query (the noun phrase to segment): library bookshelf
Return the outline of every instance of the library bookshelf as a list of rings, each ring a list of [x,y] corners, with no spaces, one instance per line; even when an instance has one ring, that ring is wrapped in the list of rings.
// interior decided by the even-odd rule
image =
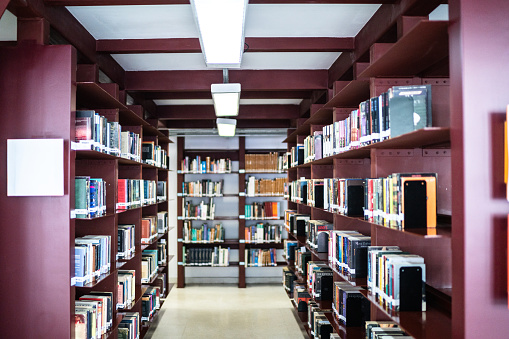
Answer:
[[[282,195],[263,195],[257,194],[250,196],[246,194],[246,181],[249,176],[268,178],[285,177],[285,173],[275,171],[271,172],[263,170],[257,171],[246,171],[246,152],[252,154],[269,154],[270,149],[259,150],[245,149],[245,137],[238,137],[238,149],[185,149],[185,137],[179,137],[177,146],[179,163],[186,157],[192,160],[199,156],[204,162],[207,157],[213,159],[230,159],[235,164],[233,169],[227,173],[207,173],[199,171],[195,173],[179,170],[177,183],[179,200],[177,206],[180,215],[178,219],[178,278],[177,287],[185,287],[186,281],[186,270],[194,268],[184,263],[184,248],[212,248],[220,246],[232,250],[238,250],[238,261],[230,261],[228,266],[205,266],[208,270],[219,269],[223,267],[238,267],[238,287],[246,288],[246,270],[255,270],[259,267],[252,267],[246,264],[245,251],[258,249],[262,250],[273,248],[277,250],[282,250],[282,240],[278,242],[273,241],[261,242],[251,241],[245,238],[245,231],[246,225],[256,224],[260,222],[282,224],[282,215],[270,218],[245,218],[245,205],[257,201],[283,201]],[[226,231],[226,236],[224,242],[190,241],[184,241],[184,222],[192,220],[182,216],[184,202],[192,199],[196,202],[203,201],[208,202],[210,198],[214,199],[215,204],[222,204],[224,198],[238,200],[238,211],[229,211],[228,215],[216,215],[211,219],[195,219],[202,223],[207,222],[235,221],[238,225],[238,230],[232,230],[230,226]],[[183,182],[204,180],[208,179],[212,181],[218,181],[223,180],[231,183],[222,194],[213,195],[190,195],[183,192]],[[284,264],[283,260],[274,261],[279,266]],[[229,235],[238,232],[238,236],[233,237]],[[279,207],[280,215],[284,209]],[[235,177],[239,177],[237,182]]]
[[[122,210],[117,209],[117,180],[124,178],[168,182],[168,170],[158,167],[93,150],[75,150],[75,111],[81,109],[94,110],[111,121],[119,122],[125,130],[136,131],[144,141],[152,141],[168,152],[169,138],[142,119],[142,106],[128,106],[122,103],[117,85],[98,83],[98,68],[94,65],[77,65],[76,49],[68,45],[52,46],[27,43],[12,47],[2,47],[0,51],[2,56],[1,73],[13,80],[8,84],[2,82],[1,104],[9,113],[2,127],[2,145],[9,139],[62,139],[64,144],[63,179],[64,194],[60,196],[7,196],[6,181],[1,181],[2,192],[1,198],[3,225],[11,224],[17,227],[3,227],[2,246],[8,253],[1,256],[7,279],[1,279],[2,296],[9,307],[2,308],[1,321],[2,335],[9,337],[33,337],[40,333],[53,338],[74,338],[74,326],[75,300],[92,291],[111,292],[113,296],[112,325],[103,338],[117,338],[117,330],[125,312],[139,312],[141,320],[143,292],[150,286],[159,286],[164,293],[159,296],[162,303],[173,285],[158,278],[169,274],[167,262],[162,262],[148,281],[142,283],[142,250],[157,250],[159,241],[168,241],[168,229],[148,243],[141,244],[141,218],[168,210],[168,201],[164,199]],[[105,235],[110,237],[110,269],[84,286],[75,286],[75,238],[88,235]],[[75,218],[75,176],[90,176],[106,180],[105,214],[97,217]],[[119,270],[135,270],[135,298],[131,304],[122,309],[116,307]],[[135,249],[131,256],[117,259],[119,224],[135,225]],[[152,321],[142,321],[140,325],[140,339],[146,333]],[[8,159],[3,147],[1,156]],[[6,168],[2,166],[2,176],[6,175]],[[34,163],[33,171],[37,171],[38,164]],[[165,258],[171,259],[166,248]],[[157,314],[155,309],[150,320]]]
[[[371,246],[398,246],[404,251],[422,256],[426,264],[426,291],[428,308],[426,312],[394,312],[380,305],[367,291],[366,279],[352,279],[338,272],[333,264],[329,264],[334,273],[334,281],[347,281],[353,286],[363,286],[363,294],[371,303],[371,320],[390,320],[395,322],[410,335],[416,338],[450,338],[452,334],[451,318],[452,298],[452,230],[451,226],[452,196],[450,110],[448,70],[444,71],[438,66],[448,55],[448,21],[415,20],[413,27],[406,26],[401,37],[393,44],[375,44],[371,46],[371,59],[369,65],[363,65],[352,81],[339,81],[334,84],[334,90],[328,101],[294,130],[289,130],[287,139],[288,149],[304,143],[304,139],[316,131],[322,131],[322,127],[343,119],[363,101],[378,96],[393,86],[430,84],[432,92],[432,126],[382,141],[288,168],[288,182],[302,178],[311,179],[338,178],[375,178],[387,176],[393,173],[438,173],[437,207],[439,222],[437,229],[398,230],[366,221],[362,218],[350,217],[289,200],[289,208],[303,214],[309,214],[311,220],[324,220],[334,224],[334,230],[354,230],[371,237]],[[363,334],[363,328],[343,326],[330,311],[327,316],[334,329],[343,338],[357,338]],[[306,247],[311,254],[311,260],[328,262],[327,253],[317,253],[306,243],[305,238],[290,234],[289,238],[298,242],[299,247]],[[315,301],[325,310],[331,310],[331,301]],[[307,314],[299,314],[303,321],[307,323]],[[294,262],[288,262],[288,267],[295,271]],[[301,283],[305,284],[307,279],[298,275]],[[434,77],[428,77],[426,71],[433,72]],[[419,53],[424,47],[428,53]]]

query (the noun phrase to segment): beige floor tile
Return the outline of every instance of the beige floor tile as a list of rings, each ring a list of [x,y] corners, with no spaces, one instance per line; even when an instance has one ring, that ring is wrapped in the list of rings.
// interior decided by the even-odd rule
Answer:
[[[173,289],[167,299],[154,326],[152,326],[148,334],[148,339],[185,338],[276,338],[280,339],[291,338],[305,338],[293,314],[293,307],[281,285],[255,285],[242,289],[229,285],[192,285],[182,289]]]

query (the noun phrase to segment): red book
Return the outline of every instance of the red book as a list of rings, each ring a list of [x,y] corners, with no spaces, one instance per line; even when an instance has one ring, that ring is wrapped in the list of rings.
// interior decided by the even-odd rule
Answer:
[[[142,239],[149,239],[150,237],[150,231],[151,227],[150,223],[150,219],[142,219],[142,223],[141,227],[142,235],[141,234],[142,241],[143,243],[147,243],[149,242],[145,240],[145,241]]]
[[[117,197],[118,209],[126,209],[127,205],[127,179],[118,179],[118,184],[117,189],[118,193]]]

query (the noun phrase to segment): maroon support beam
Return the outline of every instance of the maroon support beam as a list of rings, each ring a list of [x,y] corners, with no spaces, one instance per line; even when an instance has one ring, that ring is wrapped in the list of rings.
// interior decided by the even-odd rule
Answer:
[[[356,44],[354,51],[347,53],[342,53],[329,69],[329,87],[351,68],[353,64],[361,58],[365,53],[369,51],[370,46],[377,42],[384,34],[388,32],[390,28],[396,24],[399,18],[403,15],[427,15],[443,2],[443,0],[430,0],[425,2],[418,0],[403,0],[393,5],[382,5],[378,10],[361,30],[355,38]]]
[[[233,118],[240,120],[275,119],[294,119],[298,118],[298,105],[239,105],[239,115]],[[214,108],[212,105],[169,105],[167,106],[159,106],[157,110],[157,115],[159,119],[168,120],[191,120],[212,119],[216,119]]]
[[[259,90],[266,91],[282,90],[282,91],[326,89],[327,85],[327,70],[231,70],[229,73],[229,81],[232,83],[242,83],[242,91],[255,91]],[[210,85],[213,83],[223,83],[223,76],[221,70],[206,70],[202,71],[132,71],[126,72],[126,76],[125,89],[133,91],[210,91]]]
[[[13,12],[18,17],[28,18],[41,17],[46,19],[54,29],[60,33],[63,37],[86,57],[92,63],[98,64],[102,71],[107,75],[115,82],[122,85],[124,81],[124,71],[110,55],[100,54],[96,54],[96,41],[86,29],[69,13],[67,9],[58,7],[46,7],[44,0],[12,0],[9,6],[9,10]]]
[[[509,101],[509,69],[507,65],[507,58],[509,35],[509,22],[507,18],[509,2],[505,0],[451,0],[449,6],[450,19],[449,40],[450,52],[451,122],[452,192],[453,294],[452,316],[453,338],[476,338],[480,335],[491,338],[506,338],[509,331],[507,283],[507,218],[509,210],[504,194],[499,195],[492,187],[499,185],[505,186],[502,179],[504,171],[502,161],[496,159],[503,159],[503,133],[494,133],[502,130],[507,105]]]
[[[20,41],[29,40],[41,45],[48,44],[50,35],[50,26],[48,21],[43,18],[19,18],[17,22],[17,40]]]
[[[9,4],[9,0],[0,0],[0,18],[1,18],[6,9],[8,4]]]
[[[283,120],[278,119],[274,120],[238,120],[237,124],[237,128],[288,128],[292,127],[290,120]],[[205,128],[209,129],[212,128],[216,128],[216,121],[211,119],[212,120],[168,120],[164,121],[168,128]]]
[[[113,5],[166,5],[189,4],[189,0],[48,0],[44,1],[49,5],[58,6],[90,6]],[[391,4],[396,2],[396,0],[294,0],[290,1],[278,0],[275,1],[271,0],[250,0],[250,4],[315,4],[319,3],[328,4]]]
[[[295,91],[255,91],[247,92],[245,91],[241,92],[241,99],[300,99],[309,97],[313,94],[311,90]],[[148,100],[165,99],[211,99],[210,87],[209,89],[198,92],[197,91],[191,92],[144,92],[143,95],[144,99]]]
[[[245,42],[248,46],[246,52],[341,52],[353,50],[355,41],[352,37],[343,38],[323,37],[287,37],[283,38],[275,37],[246,37]],[[97,40],[96,47],[97,52],[114,53],[201,53],[201,46],[198,38],[167,38],[165,39],[129,39],[107,40]]]

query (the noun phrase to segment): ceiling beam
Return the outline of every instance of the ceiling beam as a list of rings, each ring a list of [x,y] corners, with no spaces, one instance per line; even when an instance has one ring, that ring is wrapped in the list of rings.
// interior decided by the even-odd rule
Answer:
[[[248,46],[246,52],[341,52],[353,50],[355,41],[354,37],[340,38],[318,37],[291,37],[283,38],[269,37],[265,38],[253,37],[246,37],[245,42]],[[127,39],[105,40],[97,40],[96,47],[96,51],[100,52],[118,54],[144,53],[201,53],[201,46],[198,38],[168,38],[164,39]]]
[[[392,5],[388,4],[383,4],[359,32],[355,38],[356,43],[353,51],[346,53],[342,53],[329,69],[329,77],[328,84],[331,89],[333,84],[337,80],[351,68],[353,64],[361,58],[365,53],[369,51],[371,45],[375,43],[397,23],[398,18],[404,15],[427,15],[445,0],[430,0],[425,2],[418,0],[402,0]]]
[[[1,18],[6,9],[8,4],[9,4],[10,0],[0,0],[0,18]]]
[[[241,120],[268,119],[270,120],[277,119],[294,119],[298,118],[299,112],[299,105],[239,105],[239,115],[234,119]],[[170,105],[166,106],[157,106],[157,118],[164,120],[191,120],[216,119],[216,117],[213,105]]]
[[[242,91],[255,91],[259,90],[264,91],[283,91],[327,89],[327,70],[229,70],[229,81],[232,83],[242,83]],[[130,71],[126,72],[125,89],[129,91],[182,91],[186,92],[193,91],[210,91],[210,85],[213,83],[223,83],[223,77],[222,70],[206,70],[202,71]]]
[[[312,91],[308,90],[302,91],[259,91],[241,92],[241,99],[301,99],[310,97],[312,95]],[[199,92],[146,92],[142,94],[145,100],[169,99],[167,100],[176,99],[212,99],[210,89]]]
[[[173,5],[190,4],[189,0],[45,0],[45,3],[52,6],[90,6],[113,5]],[[249,4],[391,4],[396,2],[398,0],[292,0],[288,1],[282,0],[250,0]]]
[[[288,128],[292,127],[292,122],[289,120],[238,120],[237,124],[237,128]],[[216,128],[216,124],[215,120],[166,120],[164,122],[168,128]]]

